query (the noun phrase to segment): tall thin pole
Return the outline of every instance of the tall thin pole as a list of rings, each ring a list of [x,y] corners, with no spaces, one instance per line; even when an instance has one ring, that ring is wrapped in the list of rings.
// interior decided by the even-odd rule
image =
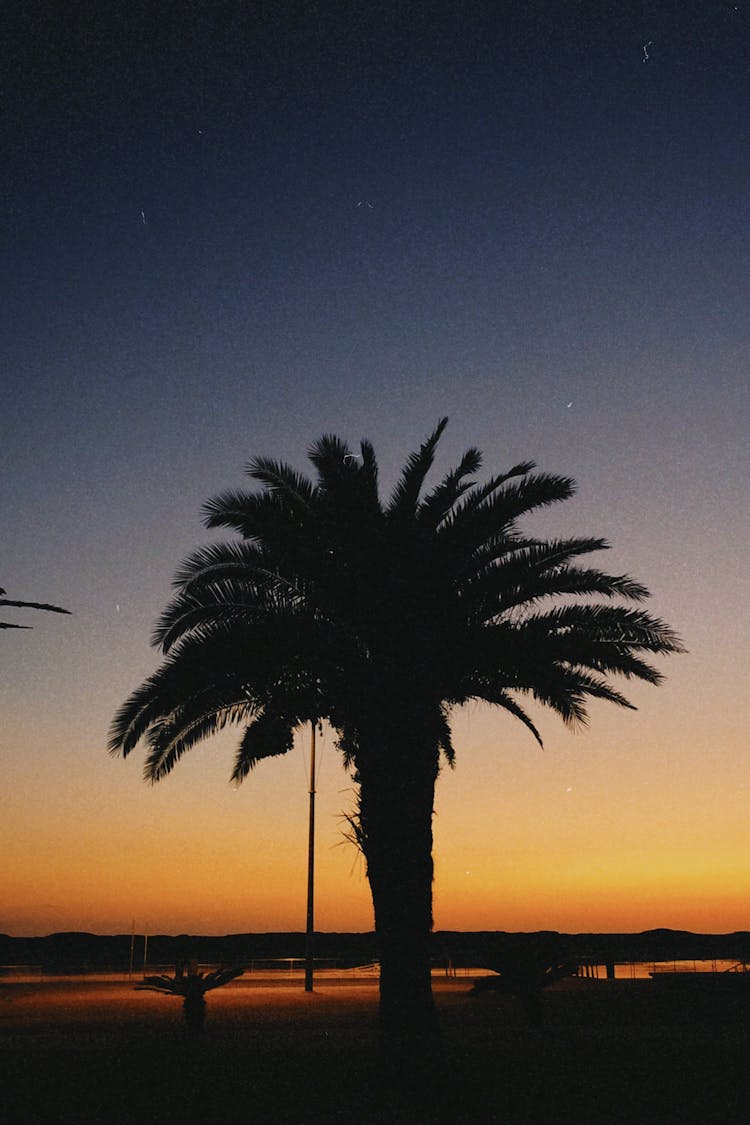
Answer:
[[[314,841],[315,819],[315,770],[316,738],[315,723],[311,722],[311,741],[309,787],[309,820],[308,855],[307,912],[307,918],[305,952],[305,991],[309,992],[313,991],[314,926]]]
[[[135,931],[135,919],[133,919],[132,923],[131,932],[130,953],[128,979],[132,979],[134,955]]]

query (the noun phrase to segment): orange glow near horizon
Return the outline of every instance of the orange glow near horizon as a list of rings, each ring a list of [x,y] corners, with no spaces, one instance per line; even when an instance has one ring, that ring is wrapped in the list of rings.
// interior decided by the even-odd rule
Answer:
[[[509,718],[481,708],[457,713],[453,722],[458,761],[455,771],[444,768],[437,783],[435,826],[435,929],[586,932],[633,932],[661,926],[704,932],[726,932],[749,928],[750,875],[746,861],[745,784],[739,768],[739,744],[713,763],[705,764],[696,790],[699,756],[686,757],[661,729],[657,694],[637,715],[598,713],[591,731],[575,736],[561,728],[548,737],[549,749],[539,752]],[[237,791],[226,784],[233,740],[227,733],[183,761],[172,777],[154,787],[143,786],[136,758],[124,763],[92,755],[84,770],[81,758],[59,756],[59,785],[40,801],[32,777],[14,779],[21,798],[9,812],[1,931],[19,936],[71,930],[111,933],[136,929],[152,933],[302,931],[305,924],[307,805],[304,738],[285,759],[263,764]],[[362,858],[343,837],[343,813],[351,807],[352,789],[327,732],[323,741],[317,803],[316,929],[330,931],[364,931],[372,929],[372,909]],[[639,743],[647,726],[659,751],[647,760]]]

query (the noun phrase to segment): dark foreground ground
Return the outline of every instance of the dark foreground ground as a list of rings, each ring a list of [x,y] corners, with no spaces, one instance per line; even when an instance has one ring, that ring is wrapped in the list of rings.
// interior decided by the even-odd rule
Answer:
[[[376,984],[322,984],[310,995],[297,987],[240,982],[209,994],[206,1030],[198,1042],[184,1036],[179,1000],[111,982],[0,983],[0,1119],[9,1125],[144,1125],[148,1123],[275,1123],[476,1122],[668,1125],[750,1122],[749,1001],[744,994],[716,996],[658,993],[650,982],[568,981],[545,994],[543,1025],[530,1027],[516,1001],[495,995],[469,996],[470,982],[461,979],[435,981],[448,1061],[439,1091],[426,1091],[423,1109],[404,1103],[397,1090],[387,1089],[376,1068]]]

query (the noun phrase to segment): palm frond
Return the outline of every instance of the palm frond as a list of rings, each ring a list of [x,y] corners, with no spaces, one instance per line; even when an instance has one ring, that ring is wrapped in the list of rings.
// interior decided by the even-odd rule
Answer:
[[[268,558],[260,545],[252,541],[241,540],[237,541],[223,541],[209,544],[197,550],[178,567],[173,580],[173,586],[188,591],[224,577],[251,577],[257,571],[262,573],[267,564]]]
[[[205,522],[208,527],[230,526],[238,531],[245,539],[252,540],[268,561],[273,560],[275,569],[280,568],[288,573],[308,569],[315,544],[320,538],[321,513],[319,500],[314,514],[292,510],[288,501],[281,492],[266,491],[256,494],[223,493],[204,506]]]
[[[230,623],[250,615],[252,607],[245,602],[223,599],[213,599],[205,596],[211,593],[210,587],[203,595],[200,601],[192,595],[183,595],[169,603],[156,622],[151,639],[152,646],[161,648],[165,654],[183,635],[203,627],[214,627],[220,623]]]
[[[514,533],[501,532],[498,536],[492,536],[470,556],[470,567],[465,558],[460,557],[457,589],[464,603],[479,619],[496,617],[503,610],[524,600],[524,591],[527,601],[542,595],[540,581],[549,582],[554,575],[561,574],[572,559],[579,555],[608,548],[604,539],[585,538],[544,541],[523,538]],[[645,587],[631,585],[632,596],[648,596]]]
[[[685,651],[679,636],[662,621],[643,611],[601,604],[559,606],[544,613],[532,614],[524,621],[530,640],[533,632],[561,637],[577,630],[591,640],[623,645],[630,649],[643,650],[658,654],[681,653]]]
[[[246,473],[252,478],[261,482],[272,492],[280,493],[295,508],[309,512],[315,500],[315,489],[311,481],[285,463],[266,457],[255,457],[246,465]]]
[[[304,624],[290,623],[284,633],[273,620],[253,623],[219,622],[212,628],[199,628],[177,641],[162,664],[126,701],[116,714],[110,730],[109,749],[111,754],[127,757],[153,724],[168,718],[187,701],[214,692],[225,692],[221,703],[236,698],[237,684],[244,685],[245,698],[257,699],[266,691],[302,638],[306,636]]]
[[[378,465],[374,449],[371,443],[366,439],[362,439],[360,443],[360,450],[362,462],[362,470],[369,484],[372,496],[376,503],[378,502]]]
[[[215,989],[243,975],[246,970],[246,966],[242,965],[224,967],[207,973],[204,978],[204,983],[206,991]]]
[[[12,600],[5,597],[6,591],[0,587],[0,606],[16,608],[24,608],[33,609],[69,615],[70,611],[55,605],[44,603],[39,603],[21,600]],[[0,622],[0,629],[29,629],[34,628],[31,626],[6,622]]]
[[[627,679],[637,679],[656,686],[664,681],[664,675],[643,659],[634,655],[629,648],[619,643],[598,642],[594,645],[584,643],[571,643],[571,638],[565,638],[565,643],[560,646],[560,659],[565,661],[569,666],[582,667],[605,674],[622,676]]]
[[[0,598],[0,606],[37,609],[45,611],[54,612],[69,615],[71,611],[48,603],[40,603],[18,600],[12,600],[5,598]]]
[[[588,726],[589,718],[586,706],[587,697],[603,699],[628,709],[635,710],[635,706],[603,679],[594,676],[579,667],[554,666],[532,676],[528,685],[519,685],[518,690],[531,693],[536,700],[556,712],[568,727],[575,729]]]
[[[561,567],[547,573],[524,575],[520,569],[510,567],[504,574],[500,568],[473,591],[472,601],[485,607],[487,618],[494,618],[516,607],[528,607],[545,598],[563,596],[581,596],[598,595],[612,598],[621,597],[637,601],[643,600],[649,596],[647,589],[626,575],[612,575],[593,569],[570,567]]]
[[[609,544],[604,538],[584,537],[544,540],[532,539],[510,536],[506,539],[505,534],[501,533],[504,549],[498,558],[502,559],[502,571],[512,585],[517,581],[517,574],[531,574],[547,572],[568,564],[573,559],[582,555],[609,549]],[[477,572],[497,573],[501,568],[494,560],[481,559],[478,563]]]
[[[585,703],[587,696],[604,698],[623,707],[631,707],[631,703],[595,672],[620,672],[619,661],[628,659],[627,654],[611,654],[598,665],[595,659],[588,659],[588,651],[582,638],[567,653],[565,636],[541,637],[537,633],[529,638],[523,625],[503,623],[472,631],[468,643],[473,654],[472,671],[461,679],[461,702],[470,697],[480,698],[511,710],[506,701],[517,693],[531,694],[536,701],[552,709],[571,727],[585,726],[588,721]],[[633,665],[629,671],[637,677],[641,670]],[[654,670],[650,670],[647,678],[651,679]]]
[[[470,677],[467,687],[470,693],[467,697],[467,701],[472,698],[481,700],[501,708],[519,720],[532,734],[539,745],[543,749],[543,741],[537,728],[526,712],[514,698],[506,691],[501,688],[494,687],[488,682],[476,682]]]
[[[116,712],[111,724],[108,742],[108,750],[111,755],[127,758],[138,744],[152,722],[156,721],[164,713],[170,713],[171,707],[163,700],[163,682],[171,667],[167,664],[146,679],[142,685],[133,692]]]
[[[481,545],[461,554],[461,543],[460,536],[454,537],[453,541],[447,540],[447,551],[454,559],[454,569],[457,575],[457,581],[461,584],[479,579],[483,573],[488,572],[501,561],[510,557],[515,553],[539,541],[522,535],[516,528],[501,529],[495,534],[489,535]],[[441,538],[441,546],[446,545],[440,528],[437,532]]]
[[[585,695],[605,700],[629,710],[637,710],[636,706],[629,701],[625,696],[600,677],[594,676],[581,667],[565,669],[572,677],[576,685],[576,689]]]
[[[280,575],[269,573],[262,575],[262,582],[242,582],[233,577],[220,580],[188,593],[181,593],[170,602],[157,620],[150,642],[167,653],[181,636],[197,630],[219,627],[266,618],[270,614],[279,614],[301,605],[303,601],[302,591]]]
[[[358,742],[351,728],[347,725],[341,729],[337,729],[336,748],[342,755],[344,768],[348,771],[355,770],[355,760],[358,748]]]
[[[449,719],[444,706],[440,712],[438,720],[437,741],[439,747],[442,751],[448,764],[451,769],[455,768],[456,755],[452,740],[452,734]]]
[[[254,710],[252,702],[237,691],[228,702],[217,701],[215,692],[207,691],[187,700],[184,706],[173,711],[170,715],[151,724],[147,734],[149,748],[144,767],[144,778],[153,784],[168,775],[183,755],[200,742],[224,729],[227,725],[245,721]]]
[[[327,491],[336,485],[346,473],[349,460],[353,455],[348,444],[336,435],[328,434],[318,439],[310,448],[308,452],[308,459],[315,465],[319,475],[319,487]]]
[[[378,489],[378,467],[374,450],[370,442],[364,439],[360,443],[360,455],[350,454],[344,456],[344,473],[341,480],[342,487],[337,491],[337,506],[340,520],[359,526],[363,526],[372,520],[379,521],[382,515]]]
[[[464,454],[457,468],[449,472],[440,484],[435,487],[420,503],[417,512],[417,519],[431,527],[437,527],[460,497],[474,485],[474,481],[464,480],[467,476],[477,472],[481,466],[482,456],[478,449],[470,448]]]
[[[264,711],[246,728],[237,751],[234,768],[231,777],[233,783],[240,784],[260,761],[270,757],[280,756],[292,750],[294,739],[294,729],[300,722],[296,719],[289,719]]]
[[[564,676],[564,669],[556,668],[554,676],[550,670],[547,675],[537,675],[528,688],[518,687],[525,693],[530,693],[537,702],[553,710],[562,720],[566,726],[573,730],[578,730],[587,726],[589,719],[585,703],[585,693],[578,687],[573,678]]]
[[[536,463],[532,461],[526,461],[515,465],[504,473],[495,475],[482,485],[475,485],[461,506],[461,512],[468,512],[477,509],[494,493],[509,480],[518,477],[524,477],[536,467]]]
[[[246,970],[245,966],[231,966],[205,973],[200,972],[190,973],[186,976],[180,976],[170,977],[163,974],[159,975],[145,976],[142,983],[133,987],[135,991],[153,991],[163,994],[183,996],[193,995],[197,992],[202,993],[218,988],[242,975]]]
[[[448,418],[444,417],[439,422],[432,434],[420,447],[418,451],[410,454],[400,479],[395,488],[386,509],[390,518],[407,518],[413,515],[416,510],[421,488],[434,460],[434,452],[438,442],[448,422]]]
[[[305,644],[305,630],[302,622],[288,622],[285,630],[277,623],[260,622],[253,631],[244,624],[223,630],[217,626],[201,635],[194,633],[180,640],[157,672],[129,698],[116,715],[111,728],[109,747],[111,754],[127,756],[145,736],[150,748],[146,766],[148,780],[157,780],[168,773],[187,749],[231,723],[240,722],[261,711],[264,703],[286,699],[308,709],[318,707],[319,683],[301,662],[296,669],[294,661],[299,659],[299,646]]]
[[[204,525],[209,528],[222,527],[232,529],[246,538],[253,538],[256,534],[256,526],[255,517],[257,508],[262,501],[262,495],[236,490],[226,490],[203,504]]]
[[[481,547],[485,542],[514,529],[515,522],[523,516],[571,497],[575,491],[575,483],[571,478],[542,473],[524,476],[520,481],[505,482],[479,503],[473,503],[472,494],[468,494],[446,519],[441,531],[459,542],[467,551]]]

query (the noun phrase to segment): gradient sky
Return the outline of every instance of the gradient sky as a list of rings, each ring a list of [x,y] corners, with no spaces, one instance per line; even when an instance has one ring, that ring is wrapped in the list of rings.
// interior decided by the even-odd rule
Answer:
[[[665,685],[632,689],[635,714],[594,703],[588,732],[572,735],[552,713],[532,707],[546,751],[512,718],[477,706],[455,714],[456,769],[439,777],[435,821],[435,926],[454,929],[626,931],[661,925],[713,932],[750,928],[750,820],[747,585],[750,290],[750,6],[706,1],[700,4],[121,4],[121,10],[24,3],[4,27],[2,105],[2,406],[0,410],[0,583],[11,597],[57,602],[74,616],[5,611],[34,630],[0,632],[1,799],[0,931],[22,936],[68,929],[212,933],[305,928],[307,797],[304,739],[290,756],[261,766],[238,791],[228,784],[235,732],[198,747],[156,788],[141,782],[142,754],[115,761],[105,751],[111,714],[158,662],[148,638],[180,559],[211,537],[201,526],[200,505],[219,490],[240,485],[250,456],[272,454],[311,471],[305,451],[325,431],[374,441],[386,496],[406,458],[445,413],[450,416],[435,472],[447,470],[470,444],[484,450],[486,475],[526,458],[578,479],[578,496],[530,523],[536,533],[605,535],[613,545],[606,568],[631,573],[653,591],[649,608],[679,630],[691,652],[664,663]],[[327,734],[320,758],[316,927],[328,930],[370,930],[373,916],[360,859],[341,838],[352,789]]]

